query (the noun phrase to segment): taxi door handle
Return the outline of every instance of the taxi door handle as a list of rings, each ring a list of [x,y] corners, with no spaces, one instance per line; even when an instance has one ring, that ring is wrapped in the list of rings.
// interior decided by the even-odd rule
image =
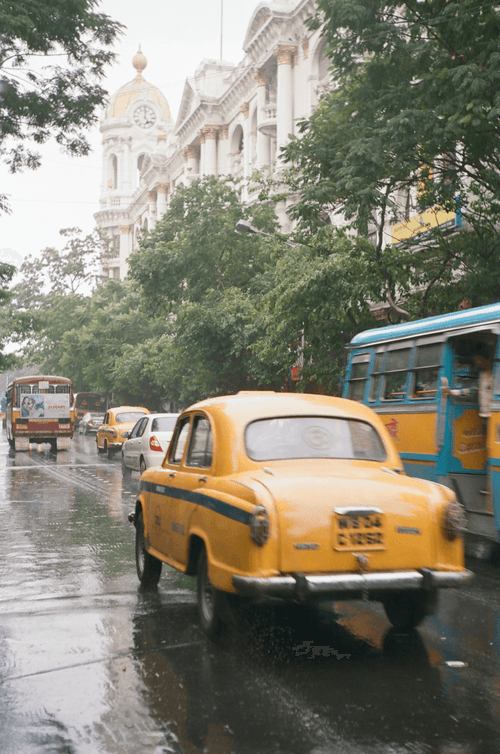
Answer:
[[[177,472],[173,471],[169,473],[169,477],[172,478],[174,478],[176,476]]]
[[[203,476],[199,478],[199,482],[206,482],[208,481],[208,477],[207,476]]]

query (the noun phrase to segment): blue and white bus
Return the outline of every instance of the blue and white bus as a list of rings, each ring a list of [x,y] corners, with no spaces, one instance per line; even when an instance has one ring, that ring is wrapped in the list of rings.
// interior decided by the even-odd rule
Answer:
[[[487,539],[500,540],[500,303],[365,331],[355,336],[350,343],[344,397],[357,400],[369,406],[381,416],[399,451],[407,474],[439,482],[453,488],[466,511],[470,531]]]

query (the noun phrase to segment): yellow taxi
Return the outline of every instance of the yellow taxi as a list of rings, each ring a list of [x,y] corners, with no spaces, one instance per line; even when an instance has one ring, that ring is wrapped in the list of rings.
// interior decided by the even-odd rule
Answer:
[[[117,451],[121,449],[123,443],[127,438],[129,433],[140,418],[150,412],[147,408],[134,406],[118,406],[120,407],[110,408],[106,413],[102,424],[98,429],[96,437],[97,452],[107,454],[107,457],[111,459]]]
[[[381,601],[391,624],[407,631],[436,610],[439,588],[458,587],[473,577],[464,567],[463,541],[464,513],[451,488],[406,476],[398,454],[380,418],[370,409],[354,401],[317,395],[243,391],[235,395],[213,398],[193,405],[179,416],[163,465],[142,473],[135,508],[128,517],[135,526],[137,574],[144,587],[158,584],[163,562],[186,574],[197,575],[198,612],[203,630],[214,639],[222,630],[239,597],[269,596],[298,601],[368,599]]]

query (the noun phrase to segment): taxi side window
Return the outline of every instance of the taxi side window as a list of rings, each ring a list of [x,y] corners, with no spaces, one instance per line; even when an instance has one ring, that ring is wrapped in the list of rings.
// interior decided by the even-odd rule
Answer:
[[[206,417],[200,416],[196,416],[193,423],[193,429],[186,462],[186,465],[198,467],[210,467],[212,463],[213,443],[213,439],[209,421]]]
[[[169,455],[169,462],[175,464],[180,464],[188,436],[190,427],[190,417],[188,416],[183,419],[180,423],[172,449]]]
[[[107,412],[104,418],[103,423],[104,424],[109,424],[109,415]]]

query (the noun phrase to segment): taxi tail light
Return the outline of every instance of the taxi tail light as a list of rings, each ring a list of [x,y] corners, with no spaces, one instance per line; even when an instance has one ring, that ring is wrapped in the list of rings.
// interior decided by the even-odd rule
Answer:
[[[251,514],[250,527],[251,538],[260,546],[264,545],[270,535],[270,524],[268,511],[263,505],[258,505]]]
[[[467,520],[462,505],[455,501],[452,501],[447,503],[444,510],[442,522],[442,526],[444,535],[447,540],[453,541],[459,537],[463,537],[465,532],[467,529]]]
[[[155,436],[151,436],[149,442],[149,446],[150,450],[155,451],[162,451],[162,449],[161,445]]]

